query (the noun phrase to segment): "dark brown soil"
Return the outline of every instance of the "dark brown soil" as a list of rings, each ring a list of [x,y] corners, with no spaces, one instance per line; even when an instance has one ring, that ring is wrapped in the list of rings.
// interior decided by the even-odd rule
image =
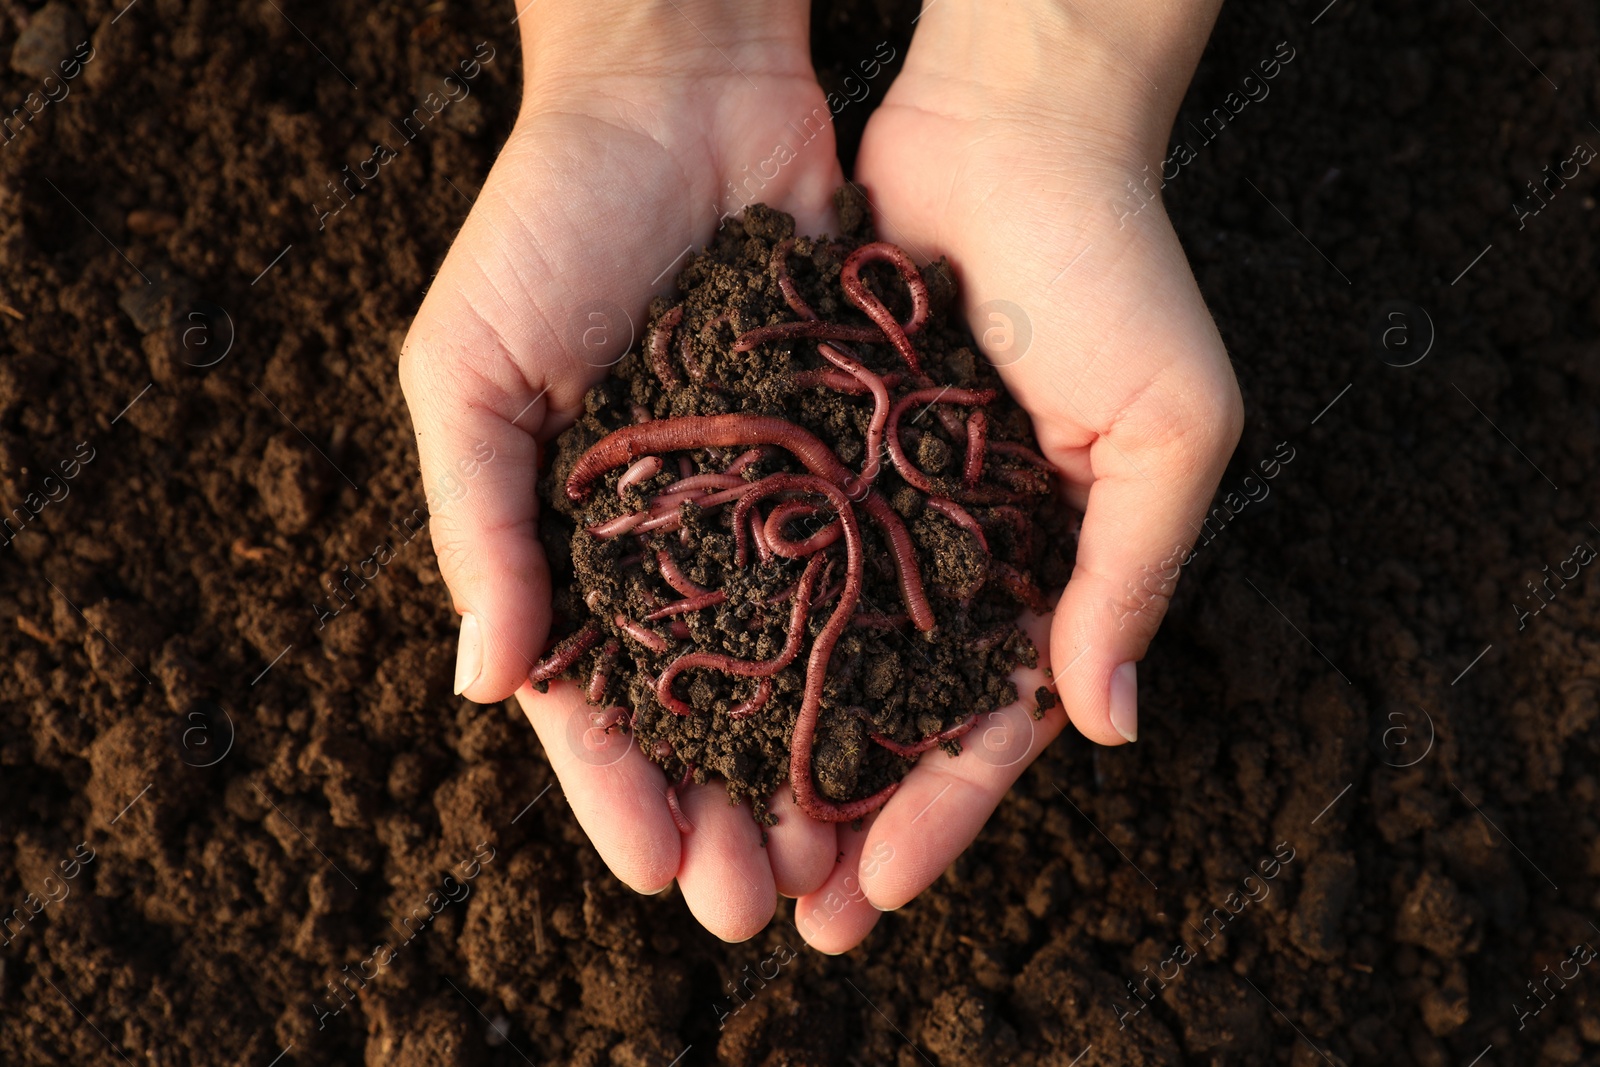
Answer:
[[[1250,420],[1224,495],[1286,443],[1295,458],[1203,546],[1141,671],[1141,742],[1109,751],[1066,737],[1024,775],[975,844],[932,889],[839,959],[808,952],[786,920],[737,947],[701,933],[675,894],[642,900],[612,880],[575,824],[521,715],[451,699],[454,624],[429,547],[408,419],[393,370],[400,338],[515,115],[521,77],[507,3],[218,4],[80,2],[94,58],[0,150],[1,302],[0,417],[0,509],[34,516],[0,554],[0,913],[0,1060],[8,1064],[605,1064],[688,1064],[1467,1065],[1588,1064],[1600,1057],[1600,979],[1573,946],[1600,939],[1600,610],[1590,566],[1570,579],[1579,541],[1599,546],[1600,367],[1593,165],[1520,226],[1512,203],[1596,134],[1597,15],[1591,3],[1228,5],[1179,123],[1200,123],[1284,40],[1297,58],[1184,168],[1165,195],[1243,383]],[[494,53],[472,85],[319,230],[328,187],[483,41]],[[886,38],[904,54],[909,4],[818,4],[819,63],[832,88]],[[144,272],[208,335],[171,331],[164,310],[120,303]],[[4,70],[0,109],[21,108],[38,79]],[[0,49],[8,55],[31,2],[0,13]],[[837,118],[858,123],[888,82]]]
[[[757,204],[723,226],[707,249],[690,257],[677,280],[679,295],[658,302],[641,340],[585,398],[585,414],[557,439],[543,483],[542,535],[551,564],[562,636],[593,626],[604,635],[561,675],[586,687],[591,704],[629,708],[619,726],[674,779],[721,777],[733,800],[752,800],[757,815],[790,774],[791,738],[807,681],[810,650],[838,607],[846,576],[843,541],[823,551],[830,562],[811,599],[806,637],[789,665],[772,677],[772,696],[754,714],[733,714],[739,703],[757,698],[757,682],[712,670],[686,671],[674,690],[694,714],[677,714],[657,697],[657,680],[673,661],[693,651],[750,662],[771,661],[785,646],[793,615],[784,591],[796,589],[809,559],[755,558],[738,565],[731,505],[681,508],[681,531],[601,537],[589,530],[638,511],[682,477],[723,472],[743,450],[696,448],[660,453],[661,471],[623,493],[617,489],[626,466],[613,469],[575,503],[566,492],[568,474],[588,448],[623,427],[690,416],[773,416],[819,437],[851,471],[863,470],[874,400],[796,381],[796,375],[828,368],[814,341],[775,341],[738,353],[731,343],[748,329],[796,321],[774,271],[780,262],[804,303],[825,322],[860,327],[872,324],[844,298],[839,271],[850,251],[875,239],[861,193],[849,185],[839,191],[840,217],[856,224],[843,240],[796,237],[792,217]],[[1001,494],[1023,529],[990,506],[966,511],[986,530],[984,543],[932,508],[885,456],[872,490],[891,503],[910,534],[936,625],[924,634],[909,624],[890,547],[878,525],[857,509],[866,565],[857,610],[882,620],[846,629],[832,652],[813,756],[818,791],[839,805],[865,797],[902,777],[913,763],[868,740],[875,735],[909,747],[1018,699],[1009,672],[1038,655],[1014,620],[1025,605],[990,572],[990,556],[1028,575],[1044,570],[1059,587],[1071,572],[1071,535],[1046,536],[1033,522],[1049,491],[1017,492],[996,481],[1002,469],[1024,477],[1038,473],[1010,456],[988,455],[980,491]],[[922,372],[916,381],[888,341],[846,346],[874,375],[896,374],[891,403],[915,390],[942,386],[998,393],[982,410],[990,422],[989,439],[1036,449],[1028,419],[952,312],[956,295],[953,275],[942,261],[927,268],[932,309],[914,340]],[[942,496],[963,498],[964,422],[947,430],[926,403],[900,420],[902,446]],[[676,616],[688,632],[674,638],[665,619],[648,623],[650,612],[685,597],[662,578],[657,553],[664,553],[698,588],[728,592],[725,603]],[[807,473],[783,448],[771,448],[740,475],[750,484],[775,474]],[[876,293],[904,322],[911,312],[904,283],[885,264]],[[833,524],[829,513],[793,524],[788,536],[802,538]],[[620,617],[651,632],[663,645],[656,652],[617,624]],[[659,329],[668,340],[665,366],[653,367],[649,353]],[[1049,509],[1057,527],[1069,521],[1059,508]],[[951,738],[940,746],[957,755],[962,742]]]

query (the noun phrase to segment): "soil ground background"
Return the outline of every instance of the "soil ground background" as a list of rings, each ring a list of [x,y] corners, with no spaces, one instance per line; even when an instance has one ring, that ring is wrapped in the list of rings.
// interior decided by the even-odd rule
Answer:
[[[1164,194],[1241,377],[1250,420],[1223,492],[1287,446],[1294,458],[1198,552],[1141,675],[1142,741],[1111,751],[1064,738],[1024,776],[973,848],[928,892],[839,959],[804,949],[788,911],[755,941],[730,947],[699,931],[675,894],[641,900],[612,880],[576,826],[521,715],[450,698],[455,626],[425,533],[408,541],[401,522],[425,505],[394,365],[401,337],[515,116],[521,69],[505,2],[73,3],[96,52],[76,80],[0,149],[0,324],[0,503],[55,496],[0,557],[0,918],[24,908],[0,954],[0,1059],[9,1064],[784,1064],[1259,1064],[1532,1065],[1600,1062],[1600,967],[1566,962],[1579,942],[1600,943],[1600,609],[1590,567],[1537,600],[1530,587],[1600,538],[1600,306],[1592,165],[1519,225],[1512,203],[1583,144],[1600,147],[1596,10],[1571,0],[1528,8],[1449,1],[1231,6],[1224,12],[1175,134],[1197,149]],[[328,189],[455,67],[490,50],[468,98],[451,105],[335,215]],[[832,85],[885,39],[903,52],[914,9],[864,3],[817,8],[819,66]],[[471,895],[442,909],[336,1017],[316,1005],[454,871]],[[1296,57],[1214,140],[1188,133],[1285,40]],[[327,588],[388,539],[395,556],[331,619]],[[1170,983],[1136,1016],[1125,984],[1157,971]],[[21,106],[39,78],[0,71],[3,111]],[[8,55],[33,4],[0,8],[0,48]],[[745,970],[773,976],[718,1029]],[[838,117],[848,140],[889,82]]]

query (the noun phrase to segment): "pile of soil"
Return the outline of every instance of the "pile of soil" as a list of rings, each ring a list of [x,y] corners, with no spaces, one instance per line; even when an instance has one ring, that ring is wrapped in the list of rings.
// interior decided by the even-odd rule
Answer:
[[[657,457],[655,475],[619,490],[628,462],[617,466],[573,500],[567,489],[570,472],[593,446],[625,427],[699,416],[775,417],[818,437],[855,473],[865,469],[875,401],[799,377],[834,372],[813,340],[775,340],[736,352],[734,340],[757,327],[799,321],[779,283],[780,271],[820,321],[871,330],[871,320],[846,302],[839,275],[849,253],[875,240],[861,191],[846,185],[837,196],[844,240],[796,238],[792,216],[757,204],[721,229],[711,247],[691,257],[678,278],[679,297],[658,300],[641,341],[585,399],[585,414],[558,438],[543,475],[542,537],[552,569],[562,645],[578,634],[598,635],[562,675],[584,685],[591,704],[629,708],[619,723],[672,777],[720,775],[734,800],[750,800],[759,819],[772,792],[790,775],[790,752],[812,646],[830,622],[845,583],[843,538],[824,550],[831,562],[811,597],[805,639],[790,646],[791,602],[810,557],[758,559],[743,530],[748,560],[738,560],[732,506],[681,505],[679,531],[605,536],[593,532],[635,513],[682,479],[726,471],[741,450],[693,448]],[[886,499],[907,531],[932,611],[925,631],[907,620],[894,549],[881,527],[858,511],[866,565],[855,619],[832,650],[813,757],[818,790],[836,805],[870,796],[902,777],[912,762],[870,737],[910,748],[1018,699],[1009,672],[1038,655],[1014,620],[1025,605],[1043,610],[1035,573],[1058,588],[1071,572],[1071,537],[1037,528],[1036,512],[1061,525],[1060,509],[1043,509],[1050,487],[1038,469],[992,445],[979,454],[985,479],[965,489],[966,424],[958,417],[947,427],[933,412],[946,406],[924,401],[898,420],[900,443],[939,499],[981,526],[975,535],[941,512],[884,457],[870,491]],[[989,440],[1036,450],[1029,421],[951,310],[956,307],[954,275],[942,261],[928,267],[929,311],[913,342],[920,368],[914,376],[887,339],[845,347],[872,375],[891,375],[890,404],[919,390],[948,388],[996,395],[981,406]],[[670,709],[658,695],[657,681],[675,660],[693,651],[754,663],[772,660],[786,647],[797,653],[767,686],[710,671],[689,671],[677,682],[685,708]],[[862,278],[902,323],[913,313],[906,286],[886,263],[875,289],[869,263]],[[752,484],[774,474],[806,474],[806,468],[780,447],[769,447],[737,476]],[[728,593],[720,604],[647,623],[655,610],[710,589]],[[827,511],[792,525],[795,538],[839,531]],[[990,560],[1024,577],[1028,593],[1003,585]],[[1031,492],[1006,489],[996,477],[1033,483]],[[953,736],[939,746],[955,756],[961,743]],[[678,590],[661,568],[678,568]]]
[[[1600,32],[1592,3],[1227,5],[1177,125],[1197,150],[1163,194],[1241,377],[1249,421],[1207,537],[1140,672],[1141,741],[1111,750],[1065,736],[1022,776],[973,845],[921,898],[882,920],[860,950],[829,959],[804,948],[787,904],[763,935],[730,947],[700,930],[676,893],[641,899],[611,878],[576,825],[520,712],[451,698],[455,622],[428,541],[414,443],[393,366],[407,325],[517,114],[521,63],[503,0],[246,4],[74,2],[94,55],[0,147],[0,516],[30,515],[0,550],[0,1053],[5,1064],[673,1064],[1355,1065],[1521,1067],[1592,1062],[1600,1055],[1600,984],[1572,948],[1600,941],[1600,612],[1591,565],[1565,580],[1592,530],[1600,442],[1595,168],[1542,187],[1593,133]],[[903,56],[915,3],[814,4],[818,74],[835,91],[886,41]],[[476,56],[483,72],[411,141],[393,133],[447,73]],[[1224,103],[1283,41],[1296,56],[1246,108]],[[169,281],[184,330],[124,295],[147,285]],[[0,110],[22,107],[41,79],[0,69]],[[0,8],[0,59],[37,9],[26,0]],[[852,128],[889,85],[885,74],[835,119]],[[398,151],[364,188],[353,179],[379,139]]]

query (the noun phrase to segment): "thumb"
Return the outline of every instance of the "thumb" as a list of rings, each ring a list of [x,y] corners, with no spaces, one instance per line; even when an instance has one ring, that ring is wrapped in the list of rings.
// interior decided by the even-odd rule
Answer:
[[[461,619],[454,690],[482,704],[507,698],[522,684],[543,647],[550,624],[550,575],[536,529],[537,431],[544,425],[551,400],[545,385],[522,376],[488,327],[472,316],[461,314],[445,293],[442,311],[424,306],[401,354],[400,377],[414,423],[434,547],[442,574]]]
[[[1161,623],[1202,518],[1242,430],[1241,395],[1218,344],[1219,363],[1203,359],[1200,366],[1157,380],[1089,447],[1090,483],[1073,574],[1057,606],[1050,640],[1057,692],[1074,724],[1088,738],[1104,745],[1138,739],[1137,661],[1142,659]]]

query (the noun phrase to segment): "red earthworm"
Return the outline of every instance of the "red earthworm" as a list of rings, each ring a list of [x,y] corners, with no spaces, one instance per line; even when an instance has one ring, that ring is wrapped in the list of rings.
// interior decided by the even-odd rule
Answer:
[[[750,515],[749,524],[750,535],[756,547],[758,558],[763,565],[770,564],[775,556],[771,545],[766,536],[764,525],[758,512],[752,510]],[[735,520],[736,538],[736,555],[742,544],[742,534],[743,526]]]
[[[675,747],[669,739],[663,737],[657,739],[652,747],[652,753],[654,758],[659,761],[664,761],[671,758],[675,753]]]
[[[596,728],[608,733],[612,728],[625,720],[628,715],[628,710],[621,706],[614,706],[603,711],[590,713],[591,724]]]
[[[988,542],[980,524],[965,508],[946,498],[931,495],[925,502],[926,507],[940,514],[972,535],[985,553],[989,552]]]
[[[881,377],[869,370],[849,353],[831,344],[823,343],[818,345],[818,352],[838,369],[852,376],[869,390],[874,399],[874,409],[865,440],[865,458],[857,482],[845,487],[852,499],[857,499],[859,487],[870,486],[876,479],[881,467],[881,458],[885,426],[889,418],[890,402],[887,387]]]
[[[694,468],[688,456],[684,455],[679,455],[678,460],[679,476],[680,480],[688,480],[694,473]]]
[[[670,511],[654,514],[649,517],[637,527],[638,532],[647,532],[658,529],[666,531],[677,530],[681,525],[682,516],[676,505],[691,502],[702,508],[709,508],[740,499],[748,493],[758,483],[741,481],[737,487],[698,497],[688,497],[673,501],[674,507]]]
[[[742,453],[729,464],[723,473],[730,476],[741,476],[743,471],[756,462],[766,458],[768,451],[765,447],[757,446]]]
[[[797,559],[812,555],[837,541],[841,533],[838,521],[831,522],[799,541],[790,541],[782,530],[787,522],[816,515],[822,510],[819,506],[789,501],[775,507],[766,520],[763,532],[772,552],[780,556]]]
[[[988,446],[990,451],[996,454],[1012,456],[1054,474],[1055,469],[1051,462],[1034,450],[1018,442],[1002,441],[991,441]]]
[[[885,241],[861,245],[847,257],[841,271],[840,281],[847,299],[873,321],[898,351],[912,373],[921,375],[920,361],[908,337],[920,331],[928,318],[930,305],[927,286],[916,266],[902,249]],[[899,323],[889,309],[869,291],[860,277],[860,270],[865,264],[877,260],[886,260],[894,265],[907,287],[912,299],[912,313],[905,324]]]
[[[672,685],[678,675],[688,669],[707,668],[742,677],[768,677],[785,668],[798,654],[806,629],[805,624],[810,598],[823,564],[821,556],[815,556],[808,563],[796,591],[790,624],[784,646],[773,659],[755,662],[737,659],[720,653],[692,652],[680,656],[666,667],[656,681],[656,696],[662,705],[678,715],[687,716],[693,713],[693,708],[673,694]]]
[[[977,716],[973,715],[952,727],[932,735],[914,744],[903,744],[881,734],[875,733],[869,735],[874,742],[905,759],[914,759],[921,754],[945,742],[959,737],[970,731],[976,724]]]
[[[822,593],[814,599],[810,612],[812,614],[828,603],[843,590],[844,582],[840,581],[826,588]]]
[[[909,622],[909,616],[902,612],[885,614],[863,612],[852,615],[851,624],[871,629],[893,629]]]
[[[853,475],[821,439],[787,420],[769,416],[730,414],[714,416],[688,416],[618,429],[593,445],[579,458],[570,473],[564,490],[572,501],[584,500],[591,482],[606,472],[649,453],[712,446],[728,447],[772,443],[792,453],[812,473],[842,487],[851,483]],[[894,557],[902,596],[919,631],[933,630],[935,621],[924,590],[914,547],[902,520],[882,497],[870,491],[860,505],[881,529]],[[701,506],[710,506],[722,493],[700,500]],[[892,434],[895,419],[892,410],[888,425]]]
[[[742,720],[755,714],[768,703],[772,695],[773,685],[770,677],[764,677],[760,679],[756,693],[750,698],[737,704],[730,708],[729,717],[734,720]]]
[[[1018,559],[1027,560],[1032,556],[1032,524],[1020,508],[1010,504],[1003,504],[992,508],[986,516],[980,517],[980,521],[1003,521],[1010,525],[1012,529]]]
[[[613,619],[614,625],[640,644],[657,653],[663,653],[670,647],[668,640],[638,622],[618,612]]]
[[[680,385],[680,380],[671,363],[669,347],[674,330],[682,320],[684,312],[681,304],[660,315],[652,329],[648,345],[648,363],[665,388],[670,391]]]
[[[857,343],[883,343],[884,335],[879,328],[851,326],[812,320],[777,323],[749,330],[737,338],[732,347],[734,352],[748,352],[762,344],[770,342],[804,339],[847,341]]]
[[[665,792],[665,797],[671,816],[681,834],[687,835],[695,829],[682,810],[678,791],[691,783],[695,768],[694,763],[685,760],[685,770],[683,776],[675,783],[669,784]]]
[[[967,446],[963,470],[963,482],[966,487],[971,488],[976,486],[981,478],[985,457],[988,416],[984,411],[980,410],[972,413],[968,418],[966,425]]]
[[[900,443],[899,424],[906,411],[914,404],[925,403],[931,406],[937,403],[949,403],[976,406],[988,404],[994,400],[996,393],[992,390],[972,390],[943,387],[928,387],[905,394],[894,403],[888,415],[886,438],[891,459],[903,480],[924,493],[934,492],[932,480],[911,462]]]
[[[1006,563],[991,559],[990,564],[990,576],[1006,591],[1036,614],[1046,614],[1052,607],[1037,587],[1031,577]]]
[[[601,638],[602,633],[597,623],[592,620],[582,628],[556,644],[540,662],[530,672],[529,681],[538,684],[547,682],[566,669]]]
[[[679,618],[674,618],[668,623],[668,628],[673,637],[680,640],[685,640],[690,638],[691,632],[686,622]]]
[[[710,472],[698,474],[692,474],[670,484],[663,489],[662,496],[674,495],[690,491],[733,488],[748,483],[736,474]]]
[[[684,333],[680,333],[677,338],[677,349],[680,361],[691,378],[697,382],[703,382],[705,378],[705,368],[698,355],[694,352],[688,336]]]
[[[818,387],[824,387],[851,395],[868,395],[871,389],[849,374],[830,367],[797,372],[791,376],[790,382],[795,390]],[[886,388],[893,389],[899,385],[904,376],[897,372],[890,372],[879,376]]]
[[[662,577],[673,589],[687,597],[697,597],[706,595],[711,591],[693,581],[684,573],[675,559],[665,551],[657,550],[656,555],[658,567]]]
[[[725,590],[711,591],[667,604],[645,615],[645,621],[653,621],[726,603],[727,595]]]
[[[609,539],[634,530],[649,517],[647,512],[637,512],[627,514],[599,523],[591,525],[586,528],[591,535],[603,539]]]
[[[650,411],[642,405],[635,403],[630,406],[636,425],[653,421],[653,417]]]
[[[595,704],[601,704],[609,683],[609,673],[620,650],[620,643],[614,638],[607,641],[599,653],[587,688],[586,695],[589,702]]]
[[[803,698],[791,736],[790,782],[797,805],[811,817],[824,822],[852,821],[879,808],[900,786],[895,781],[873,795],[845,804],[835,804],[820,797],[812,779],[812,749],[831,655],[858,602],[863,582],[863,551],[860,525],[847,497],[835,483],[816,477],[778,475],[768,479],[767,493],[799,489],[813,491],[825,497],[836,512],[846,545],[846,580],[837,605],[813,643],[807,665]],[[796,612],[790,631],[803,631],[807,598],[796,593]],[[807,562],[807,575],[814,575],[821,559],[819,554]]]
[[[662,468],[663,463],[660,456],[649,456],[638,460],[628,467],[619,479],[617,485],[619,497],[625,497],[628,489],[657,475]]]
[[[790,308],[804,320],[816,320],[818,317],[801,296],[787,270],[787,260],[794,246],[795,242],[793,238],[786,238],[774,247],[769,264],[769,268],[776,278],[779,288]]]

